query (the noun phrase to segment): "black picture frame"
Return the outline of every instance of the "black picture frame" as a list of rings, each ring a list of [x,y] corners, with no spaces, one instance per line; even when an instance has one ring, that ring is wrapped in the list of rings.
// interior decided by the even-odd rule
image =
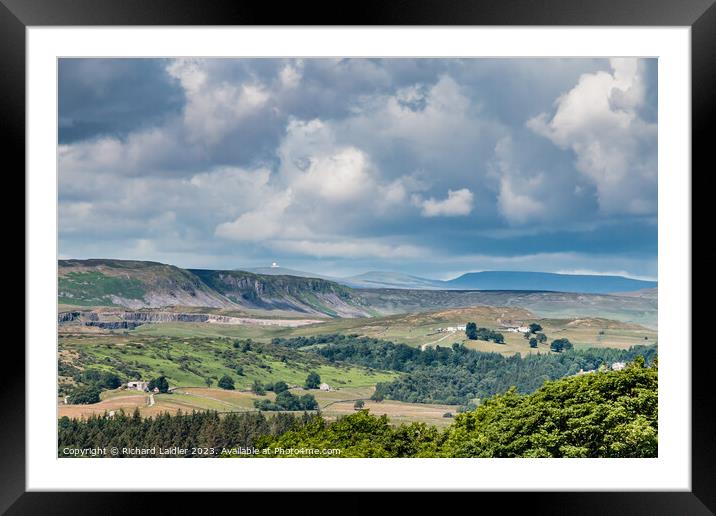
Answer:
[[[683,171],[694,179],[693,170],[714,171],[712,154],[706,130],[716,115],[714,96],[716,89],[716,7],[713,0],[493,0],[392,0],[367,0],[347,6],[340,3],[284,3],[279,7],[266,3],[216,0],[209,2],[189,0],[0,0],[0,137],[5,163],[13,162],[16,170],[25,170],[25,31],[28,26],[147,25],[432,25],[691,26],[692,118],[692,171]],[[709,385],[715,357],[715,346],[706,339],[692,344],[690,327],[678,345],[692,348],[692,492],[480,493],[483,502],[498,502],[503,511],[525,506],[533,513],[592,514],[713,514],[716,510],[716,454],[713,399]],[[4,368],[1,395],[5,409],[0,426],[0,510],[10,514],[92,514],[145,511],[147,503],[158,495],[140,492],[129,497],[122,493],[25,493],[25,357],[17,348],[12,367]],[[160,501],[165,512],[186,506],[186,494],[170,493]],[[211,507],[217,507],[233,494],[212,493]],[[356,493],[342,498],[341,504],[350,508]]]

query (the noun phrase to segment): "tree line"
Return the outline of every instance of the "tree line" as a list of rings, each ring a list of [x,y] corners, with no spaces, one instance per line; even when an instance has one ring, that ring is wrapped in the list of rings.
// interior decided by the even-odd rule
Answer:
[[[120,412],[113,417],[93,415],[86,419],[60,418],[58,424],[58,452],[60,456],[67,456],[63,449],[106,448],[106,456],[119,457],[157,457],[161,454],[122,453],[122,448],[163,448],[178,447],[187,449],[196,448],[217,448],[239,446],[252,447],[261,436],[276,436],[308,421],[309,415],[280,413],[267,417],[259,412],[235,413],[220,415],[214,411],[170,414],[166,413],[144,419],[136,409],[131,415]],[[112,446],[121,452],[117,455],[110,455]]]

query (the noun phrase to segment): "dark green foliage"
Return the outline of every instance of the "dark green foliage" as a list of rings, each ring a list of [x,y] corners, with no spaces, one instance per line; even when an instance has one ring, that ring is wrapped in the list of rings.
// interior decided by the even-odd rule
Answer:
[[[465,332],[468,339],[473,340],[477,340],[477,327],[476,323],[472,322],[467,322]]]
[[[346,342],[350,342],[356,339],[360,339],[363,338],[356,334],[351,334],[347,335],[343,334],[319,334],[321,335],[309,336],[302,336],[287,338],[281,338],[279,337],[272,339],[271,343],[276,346],[281,346],[293,348],[299,348],[318,345],[329,344],[338,344]]]
[[[116,375],[109,372],[93,369],[88,369],[76,375],[73,378],[79,383],[93,386],[100,390],[115,389],[122,385],[121,379]]]
[[[549,382],[532,395],[520,395],[514,389],[486,401],[478,408],[455,416],[455,422],[443,432],[420,423],[390,427],[386,416],[376,417],[363,410],[330,423],[317,416],[277,437],[268,436],[258,440],[260,447],[279,448],[333,448],[342,452],[335,457],[656,457],[658,453],[657,426],[658,379],[656,367],[645,368],[643,359],[639,357],[634,364],[619,372],[602,372]]]
[[[457,416],[455,423],[449,429],[440,454],[452,457],[656,457],[658,451],[657,428],[658,378],[656,366],[646,369],[640,356],[624,371],[595,373],[550,382],[532,395],[520,395],[514,390],[488,400],[474,411]]]
[[[538,342],[537,338],[531,338],[529,341],[530,348],[537,348],[538,346]]]
[[[472,322],[467,322],[465,331],[467,338],[471,340],[476,340],[493,341],[496,343],[504,343],[504,336],[500,333],[487,328],[477,327],[476,323]]]
[[[217,385],[221,388],[227,390],[234,390],[235,388],[234,382],[232,378],[227,375],[223,375],[219,380]]]
[[[360,400],[356,400],[354,404],[354,410],[361,410],[365,406],[365,402],[364,401],[359,399]]]
[[[243,340],[236,340],[233,344],[234,348],[240,349],[241,352],[246,353],[252,351],[252,347],[253,341],[252,339],[245,339]]]
[[[476,331],[476,340],[491,341],[500,344],[504,343],[504,337],[501,333],[485,328],[479,327]]]
[[[254,380],[251,390],[256,394],[259,395],[265,395],[266,391],[265,387],[262,385],[260,381],[256,380]]]
[[[278,381],[273,384],[273,389],[271,390],[277,394],[288,390],[288,386],[286,382],[282,381]]]
[[[372,400],[377,402],[379,403],[385,400],[383,393],[376,390],[372,395],[371,398]]]
[[[70,419],[66,417],[60,418],[58,422],[58,447],[61,458],[63,448],[106,448],[108,458],[112,446],[119,448],[120,452],[119,457],[147,457],[168,455],[134,455],[122,453],[122,448],[177,447],[187,449],[198,447],[208,447],[217,448],[217,455],[201,455],[201,457],[217,457],[223,447],[231,448],[237,446],[252,447],[260,436],[279,435],[309,420],[308,416],[285,414],[277,414],[269,418],[259,413],[234,413],[220,416],[214,411],[172,415],[166,413],[150,418],[141,418],[138,413],[132,417],[121,412],[112,418],[91,415],[88,419]]]
[[[550,349],[555,352],[560,353],[563,351],[567,351],[573,349],[572,343],[566,338],[561,338],[553,341],[550,346]]]
[[[529,329],[531,333],[536,333],[542,331],[542,328],[540,324],[536,323],[532,323],[529,325]]]
[[[315,372],[311,372],[307,377],[304,386],[307,389],[316,389],[320,387],[321,380],[320,376]]]
[[[254,404],[257,409],[265,411],[289,411],[314,410],[319,407],[313,395],[307,394],[298,397],[287,390],[278,393],[274,402],[267,400],[255,400]]]
[[[327,423],[321,416],[315,416],[306,423],[277,437],[267,436],[257,441],[257,446],[271,450],[293,448],[336,449],[341,452],[330,456],[341,457],[398,457],[435,456],[441,433],[435,428],[419,422],[394,428],[389,423],[387,416],[376,417],[369,414],[367,410],[361,410],[353,414],[343,417],[332,423]]]
[[[92,404],[100,402],[100,389],[95,386],[81,386],[72,391],[68,398],[69,403],[74,404]]]
[[[536,333],[535,337],[536,337],[539,343],[543,343],[547,341],[547,336],[543,333]]]
[[[332,361],[349,363],[375,369],[392,370],[409,373],[391,382],[377,384],[376,393],[386,398],[409,402],[459,404],[466,404],[475,398],[481,398],[505,392],[514,385],[520,393],[532,392],[541,386],[545,380],[552,380],[566,376],[582,369],[588,371],[596,369],[601,365],[621,361],[630,361],[639,355],[644,356],[649,364],[656,356],[657,346],[636,346],[627,350],[621,350],[609,348],[572,351],[558,354],[550,353],[530,355],[522,357],[518,354],[508,357],[499,354],[471,350],[459,344],[454,344],[452,348],[440,347],[421,349],[372,338],[343,339],[339,344],[331,344],[312,350]]]
[[[167,380],[165,376],[161,376],[151,380],[148,384],[148,390],[151,391],[156,387],[160,393],[166,393],[169,389],[169,385]]]

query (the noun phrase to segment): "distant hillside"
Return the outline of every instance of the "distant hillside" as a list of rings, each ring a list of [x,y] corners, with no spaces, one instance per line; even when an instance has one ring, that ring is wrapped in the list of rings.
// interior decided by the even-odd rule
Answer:
[[[266,309],[345,317],[361,317],[375,314],[348,287],[317,278],[260,275],[242,271],[189,270],[154,262],[96,259],[88,260],[59,260],[58,265],[58,303],[77,306],[121,306],[131,308],[155,308],[171,306]]]
[[[652,329],[657,328],[658,307],[656,298],[611,295],[605,294],[589,294],[565,292],[501,291],[453,290],[379,289],[363,289],[358,291],[367,305],[384,314],[396,314],[455,308],[461,308],[479,306],[506,307],[519,307],[528,310],[541,317],[562,318],[588,317],[610,319],[625,322],[636,323]]]
[[[58,265],[58,302],[62,304],[85,306],[122,306],[130,308],[181,306],[223,307],[230,304],[228,300],[204,284],[198,277],[183,269],[173,266],[155,262],[99,259],[88,260],[59,260]]]
[[[638,280],[619,276],[561,274],[540,272],[506,271],[486,271],[465,274],[452,280],[445,282],[445,288],[454,288],[476,290],[520,290],[589,293],[598,293],[603,294],[632,291],[656,287],[658,282]]]
[[[339,282],[358,288],[399,288],[422,289],[446,289],[445,282],[438,280],[433,280],[405,274],[394,272],[373,271],[350,277],[338,279]]]

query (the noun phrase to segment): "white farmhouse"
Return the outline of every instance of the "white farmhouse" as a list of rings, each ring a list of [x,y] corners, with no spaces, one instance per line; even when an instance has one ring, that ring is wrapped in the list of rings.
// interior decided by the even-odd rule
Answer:
[[[126,387],[128,390],[132,390],[145,391],[148,387],[148,382],[144,381],[129,381],[131,382],[127,382]]]
[[[611,365],[611,369],[615,371],[619,371],[625,368],[626,364],[623,362],[616,362]]]
[[[332,390],[328,383],[322,383],[319,385],[319,389],[322,391],[330,391]]]

